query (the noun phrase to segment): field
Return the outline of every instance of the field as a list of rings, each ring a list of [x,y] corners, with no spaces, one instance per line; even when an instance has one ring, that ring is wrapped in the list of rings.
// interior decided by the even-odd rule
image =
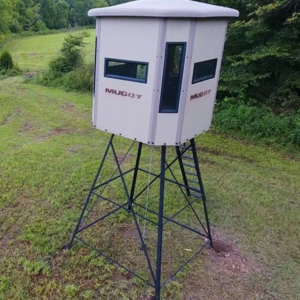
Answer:
[[[71,251],[66,251],[64,246],[68,243],[110,136],[91,127],[91,95],[67,92],[58,89],[23,83],[22,77],[0,80],[0,299],[98,299],[111,300],[128,299],[151,300],[151,289],[101,258],[77,241]],[[291,155],[262,146],[238,141],[210,132],[197,137],[201,169],[206,190],[213,234],[218,251],[206,250],[172,282],[163,291],[163,300],[261,300],[300,300],[300,184],[300,153]],[[8,47],[24,69],[33,70],[45,68],[45,62],[55,55],[49,45],[41,42],[41,38],[52,38],[54,52],[58,50],[63,39],[63,33],[56,36],[32,37],[11,42]],[[117,255],[123,256],[123,245],[110,237],[120,233],[134,244],[135,240],[132,230],[132,223],[125,213],[98,227],[96,232],[91,233],[90,239]],[[186,252],[185,236],[179,232],[166,229],[166,239],[171,240],[179,260]],[[168,211],[178,207],[181,195],[172,190],[166,197]],[[118,137],[118,153],[121,157],[131,142]],[[144,266],[136,255],[137,249],[129,248],[129,259],[136,260],[137,266]],[[146,146],[142,163],[147,165],[151,150]],[[39,59],[35,60],[28,57],[31,52],[39,53]],[[154,151],[154,169],[158,164],[158,151]],[[116,197],[120,196],[118,189],[109,192]],[[133,163],[133,155],[125,164]],[[183,215],[186,222],[190,216]],[[153,196],[150,201],[158,201]]]
[[[7,50],[11,52],[14,60],[20,68],[26,71],[39,71],[47,69],[49,61],[58,55],[62,44],[64,39],[69,33],[64,32],[64,33],[49,35],[34,36],[22,38],[15,39],[5,45],[4,50]],[[90,37],[86,38],[85,41],[87,44],[85,48],[86,58],[87,62],[93,61],[94,57],[94,30],[86,30],[90,33]],[[77,33],[81,31],[70,31],[70,33]]]

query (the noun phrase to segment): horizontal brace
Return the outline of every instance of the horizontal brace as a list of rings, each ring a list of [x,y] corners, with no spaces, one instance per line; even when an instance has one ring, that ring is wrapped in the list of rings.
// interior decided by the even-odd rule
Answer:
[[[183,147],[179,146],[179,147],[182,151],[186,150],[187,152],[187,150],[191,151],[190,147],[191,149],[191,146],[185,147]],[[183,153],[182,152],[182,154],[183,154]]]
[[[193,194],[191,193],[190,195],[199,199],[202,198],[202,194],[198,195]]]
[[[184,166],[195,169],[195,165],[187,164],[188,163],[183,163]]]
[[[122,205],[114,201],[100,195],[94,192],[91,193],[97,196],[103,200],[111,203],[119,207],[123,207],[125,205]],[[128,211],[128,208],[125,209]],[[127,203],[128,205],[128,202]]]
[[[84,230],[88,228],[102,220],[106,218],[112,214],[116,212],[122,208],[123,208],[128,205],[127,201],[124,205],[118,207],[112,211],[103,216],[89,224],[81,228],[76,232],[79,233]]]
[[[136,212],[134,212],[135,214],[136,215],[145,220],[150,222],[155,225],[158,226],[158,223],[153,221],[150,219]],[[147,208],[142,207],[145,209]],[[134,204],[136,204],[135,202]]]
[[[191,175],[197,177],[199,176],[197,174],[186,171],[186,175],[187,174]]]
[[[183,159],[193,160],[194,162],[194,158],[190,156],[185,155],[181,155],[182,159]]]
[[[199,182],[191,179],[187,179],[188,182],[191,182],[195,184],[199,185]]]
[[[200,192],[200,190],[196,188],[184,185],[185,184],[180,183],[165,177],[164,179],[167,181],[182,187],[187,188],[191,190],[196,192]],[[147,170],[146,170],[139,168],[139,170],[145,173],[149,174],[149,173],[154,176],[157,174],[150,172]]]
[[[172,220],[174,218],[187,208],[191,206],[192,206],[192,204],[200,200],[198,199],[196,199],[192,201],[187,204],[173,215],[170,219]],[[168,223],[168,221],[164,223],[164,226],[167,222]]]
[[[116,179],[120,178],[121,176],[122,175],[117,175],[119,176],[116,176],[100,184],[93,188],[93,190],[95,190],[115,180]],[[123,176],[133,171],[135,169],[133,168],[123,173],[122,174]]]
[[[147,280],[141,276],[137,274],[128,268],[118,262],[102,252],[98,249],[91,245],[85,242],[83,239],[76,237],[76,239],[77,239],[82,242],[82,243],[88,247],[89,247],[95,251],[100,255],[104,257],[108,260],[119,266],[119,267],[124,269],[134,276],[140,279],[148,285],[154,288],[155,288],[154,284],[151,283]]]
[[[147,186],[134,197],[133,202],[146,190],[147,190],[147,189],[153,182],[159,178],[161,174],[157,174],[159,175],[155,175],[157,176],[153,179],[152,180]],[[178,157],[177,157],[164,169],[167,170],[178,160]],[[182,154],[186,152],[187,151],[183,151]],[[148,174],[148,171],[147,172]]]
[[[208,242],[205,244],[189,259],[175,272],[168,278],[170,279],[168,279],[161,285],[161,289],[164,288],[167,283],[175,277],[176,277],[177,274],[187,265],[198,255],[201,251],[209,245],[209,242]]]
[[[183,224],[165,216],[162,217],[168,221],[163,224],[163,225],[168,224],[166,223],[171,222],[184,228],[197,234],[207,238],[207,236],[202,233],[201,232],[187,226]],[[150,213],[154,214],[158,216],[159,214],[156,212],[137,203],[134,203],[134,205],[135,205],[150,212]],[[191,202],[193,203],[197,201],[198,201],[198,199]]]

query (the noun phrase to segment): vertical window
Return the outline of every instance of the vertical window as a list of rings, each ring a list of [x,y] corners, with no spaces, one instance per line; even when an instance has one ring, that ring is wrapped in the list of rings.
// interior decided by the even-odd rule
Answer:
[[[165,57],[165,61],[162,86],[159,113],[177,113],[178,111],[180,97],[181,91],[182,80],[184,67],[184,59],[185,53],[186,43],[167,43],[166,46]]]

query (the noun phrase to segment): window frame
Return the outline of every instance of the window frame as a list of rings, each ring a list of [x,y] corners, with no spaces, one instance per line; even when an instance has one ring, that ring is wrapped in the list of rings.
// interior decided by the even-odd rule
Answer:
[[[184,70],[186,55],[187,42],[166,42],[165,47],[164,64],[163,68],[162,81],[161,91],[159,107],[159,113],[178,113],[182,87]],[[179,88],[177,93],[176,108],[174,109],[164,109],[162,108],[163,104],[163,98],[165,87],[165,79],[167,70],[168,48],[169,45],[178,45],[182,46],[182,50],[180,67],[179,72]]]
[[[201,82],[215,78],[217,69],[218,62],[218,58],[213,58],[215,59],[204,60],[206,61],[195,62],[194,64],[192,80],[192,84],[198,83]],[[214,74],[212,75],[203,76],[199,78],[193,78],[195,77],[195,73],[196,65],[203,63],[207,63],[208,62],[214,62]]]
[[[104,68],[104,77],[109,78],[117,79],[122,80],[135,82],[147,84],[148,78],[148,73],[149,63],[147,62],[135,61],[122,59],[106,58],[105,57]],[[128,63],[133,63],[137,65],[145,65],[146,69],[145,79],[140,79],[128,76],[124,76],[111,74],[108,72],[108,63],[111,61],[115,62]]]

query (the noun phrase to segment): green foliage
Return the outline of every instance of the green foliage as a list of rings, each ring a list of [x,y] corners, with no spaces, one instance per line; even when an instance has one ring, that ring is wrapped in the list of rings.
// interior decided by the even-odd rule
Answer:
[[[95,23],[95,18],[89,18],[88,15],[88,11],[92,8],[100,7],[104,7],[108,6],[108,5],[105,0],[74,0],[73,12],[74,18],[75,21],[78,26],[90,25]]]
[[[89,36],[88,32],[84,31],[84,32],[77,34],[71,34],[65,38],[61,51],[61,55],[55,59],[50,62],[49,66],[51,71],[55,73],[67,73],[79,67],[83,64],[84,60],[84,54],[82,49],[85,45],[83,39]]]
[[[9,32],[9,28],[13,23],[13,5],[12,1],[4,0],[0,0],[0,35],[3,34],[5,34]]]
[[[76,287],[76,286],[72,284],[70,285],[66,285],[65,287],[65,291],[68,296],[75,297],[76,295],[80,290],[80,288]]]
[[[39,32],[47,30],[47,27],[44,21],[40,20],[39,20],[35,23],[34,30]]]
[[[68,73],[60,73],[54,72],[50,70],[45,73],[41,78],[36,78],[35,81],[40,84],[48,86],[53,86],[65,88],[67,90],[74,90],[84,92],[91,92],[93,88],[93,76],[94,64],[84,64],[79,67]]]
[[[49,29],[53,29],[55,28],[56,12],[55,5],[55,1],[53,0],[41,0],[40,7],[40,14],[42,19],[45,23],[46,25]]]
[[[4,291],[8,290],[8,286],[9,280],[8,282],[8,277],[7,277],[3,275],[0,277],[0,292],[4,292]]]
[[[11,55],[8,51],[4,51],[0,56],[0,70],[4,69],[6,71],[13,68],[14,64],[13,65],[13,60]]]
[[[261,0],[254,2],[223,0],[213,0],[212,3],[231,6],[240,10],[241,16],[238,20],[231,24],[229,28],[219,89],[222,93],[221,96],[227,95],[235,97],[242,101],[251,105],[259,105],[263,104],[271,108],[276,114],[285,111],[297,112],[300,107],[300,58],[299,54],[300,42],[300,8],[298,1],[278,0],[274,1],[268,0]]]
[[[106,0],[15,0],[11,1],[7,0],[0,0],[0,40],[2,35],[12,33],[19,33],[23,31],[39,31],[47,29],[60,29],[78,25],[82,26],[95,24],[95,19],[87,16],[89,10],[96,7],[103,7],[107,6]]]
[[[258,140],[262,140],[268,143],[275,143],[284,145],[288,144],[292,144],[300,146],[300,110],[297,115],[284,113],[276,116],[270,109],[244,105],[232,104],[235,99],[226,98],[218,109],[214,118],[214,127],[219,130],[225,132],[244,138],[248,138]]]

